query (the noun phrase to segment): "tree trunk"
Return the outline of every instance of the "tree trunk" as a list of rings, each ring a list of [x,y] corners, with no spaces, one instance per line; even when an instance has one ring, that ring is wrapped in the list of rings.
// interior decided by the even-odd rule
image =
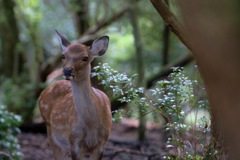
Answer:
[[[234,0],[230,2],[224,1],[219,1],[215,0],[206,2],[200,0],[192,2],[193,1],[189,0],[180,3],[179,2],[187,32],[187,36],[191,40],[194,52],[193,51],[195,57],[207,89],[210,105],[211,107],[213,135],[215,139],[215,146],[218,151],[220,158],[229,150],[226,148],[230,147],[229,152],[230,150],[231,159],[238,159],[240,155],[239,151],[240,147],[240,128],[238,123],[240,120],[239,113],[240,115],[240,104],[239,100],[240,96],[240,77],[239,73],[240,65],[240,50],[239,43],[240,39],[239,30],[239,19],[238,17],[239,13],[236,9],[240,8],[238,0]]]
[[[163,66],[165,66],[170,62],[168,61],[169,55],[169,45],[170,31],[167,25],[165,23],[162,37],[163,45],[162,53],[163,57],[162,55],[163,59],[162,62]],[[168,0],[165,0],[165,1],[168,6]]]
[[[17,77],[18,74],[22,71],[23,67],[23,56],[20,49],[19,32],[17,24],[17,19],[16,19],[14,10],[15,6],[15,1],[13,0],[0,0],[0,18],[1,16],[0,28],[1,32],[0,33],[0,58],[1,56],[0,63],[0,70],[1,74],[6,76],[9,77]]]
[[[142,86],[145,87],[145,80],[144,71],[143,52],[143,44],[141,40],[140,32],[138,24],[138,20],[137,9],[138,9],[137,4],[137,0],[132,0],[132,7],[130,11],[130,20],[132,27],[134,39],[135,48],[136,52],[136,56],[137,62],[136,60],[137,65],[138,75],[138,87]],[[143,110],[141,106],[139,106],[139,140],[142,141],[143,141],[145,137],[146,127],[146,119],[145,119]]]
[[[169,59],[169,38],[170,32],[168,27],[167,26],[167,25],[164,26],[163,35],[163,49],[162,51],[163,59],[162,63],[164,67],[165,66],[169,63],[168,57]]]
[[[198,65],[207,90],[212,118],[212,131],[215,142],[215,146],[218,151],[215,159],[225,159],[229,158],[225,154],[229,151],[230,159],[239,159],[240,155],[239,148],[240,150],[240,129],[239,125],[240,117],[240,105],[239,101],[240,95],[240,75],[238,74],[240,67],[239,58],[240,60],[240,50],[239,43],[240,39],[239,30],[240,25],[238,15],[240,6],[238,0],[231,1],[231,2],[222,0],[204,1],[200,0],[194,1],[189,0],[185,1],[178,1],[182,14],[185,26],[185,28],[179,27],[178,23],[172,13],[168,9],[162,0],[151,0],[154,6],[163,18],[172,28],[174,32],[193,53]]]
[[[75,13],[75,21],[78,33],[79,36],[83,35],[87,30],[89,27],[89,1],[87,0],[74,0],[73,3],[74,7],[76,7],[74,15]],[[77,7],[75,6],[79,6]]]

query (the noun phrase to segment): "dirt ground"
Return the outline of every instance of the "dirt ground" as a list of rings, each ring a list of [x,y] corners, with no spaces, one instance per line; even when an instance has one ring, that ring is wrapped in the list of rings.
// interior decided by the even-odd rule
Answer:
[[[146,133],[147,137],[145,141],[141,143],[137,141],[137,122],[134,120],[123,120],[121,124],[113,124],[112,131],[109,140],[106,145],[105,148],[103,160],[161,160],[164,155],[163,147],[162,142],[161,130],[159,126],[149,124],[147,128],[148,128]],[[23,160],[54,160],[53,157],[52,152],[49,146],[46,134],[21,133],[18,137],[19,141],[21,145],[21,150],[24,155]]]

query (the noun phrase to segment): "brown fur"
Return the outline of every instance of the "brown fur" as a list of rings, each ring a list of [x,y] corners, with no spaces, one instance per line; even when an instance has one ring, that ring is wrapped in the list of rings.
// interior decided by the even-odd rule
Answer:
[[[65,53],[66,58],[63,61],[64,67],[69,67],[73,68],[72,74],[74,77],[72,81],[61,80],[54,83],[43,91],[39,99],[39,106],[41,114],[47,126],[49,141],[53,151],[56,160],[60,160],[71,159],[76,160],[83,159],[86,154],[89,154],[91,159],[101,159],[104,147],[105,144],[109,136],[112,125],[110,103],[108,97],[101,91],[91,87],[90,80],[90,63],[92,60],[91,54],[86,46],[75,44],[77,45],[70,45]],[[89,60],[87,62],[80,60],[85,56],[89,56]]]

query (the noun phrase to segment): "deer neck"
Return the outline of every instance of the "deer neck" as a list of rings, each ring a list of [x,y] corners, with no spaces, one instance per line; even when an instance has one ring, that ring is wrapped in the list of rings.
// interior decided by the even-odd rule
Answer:
[[[92,123],[90,122],[89,121],[93,119],[92,117],[96,117],[97,112],[95,99],[95,95],[90,82],[90,72],[88,76],[80,78],[77,78],[71,81],[72,91],[75,108],[77,112],[80,122],[87,123]],[[87,120],[88,122],[86,122]]]

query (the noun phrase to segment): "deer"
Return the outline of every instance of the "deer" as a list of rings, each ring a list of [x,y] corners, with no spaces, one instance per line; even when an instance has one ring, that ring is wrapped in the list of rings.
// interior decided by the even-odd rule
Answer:
[[[61,48],[62,52],[63,74],[64,80],[59,80],[42,91],[38,102],[41,115],[46,125],[48,138],[54,156],[56,160],[64,160],[68,159],[77,160],[82,160],[88,155],[91,160],[95,160],[102,159],[105,144],[109,137],[112,124],[112,118],[110,102],[108,96],[103,92],[93,87],[92,86],[90,81],[91,67],[91,63],[94,58],[104,55],[108,47],[109,37],[105,36],[99,38],[94,41],[91,46],[86,46],[82,44],[74,42],[71,42],[56,30],[55,29]]]

